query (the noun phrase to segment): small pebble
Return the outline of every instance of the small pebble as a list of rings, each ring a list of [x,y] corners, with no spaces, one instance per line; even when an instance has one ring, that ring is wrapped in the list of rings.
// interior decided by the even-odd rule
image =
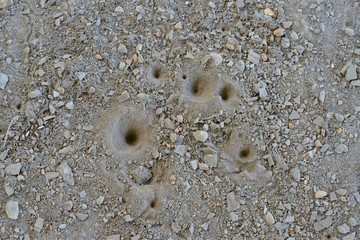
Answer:
[[[339,154],[343,153],[348,152],[348,149],[346,145],[342,143],[341,143],[337,145],[335,149],[335,152]]]
[[[273,31],[273,34],[278,37],[280,37],[284,35],[284,29],[280,27],[280,28],[277,29]]]
[[[41,232],[43,227],[44,221],[44,219],[39,217],[38,217],[36,221],[34,226],[34,230],[39,233]]]
[[[197,131],[193,133],[194,138],[199,142],[205,142],[208,138],[208,133],[205,131]]]
[[[9,77],[5,74],[0,72],[0,87],[1,89],[5,89],[6,86],[9,80]]]
[[[18,218],[19,212],[19,206],[18,202],[11,200],[9,200],[6,204],[5,208],[7,216],[8,216],[8,218],[15,220]]]
[[[35,90],[29,93],[28,96],[29,98],[33,99],[38,97],[42,95],[42,92],[41,91],[37,89],[38,90]]]
[[[327,192],[322,190],[318,190],[315,194],[315,198],[318,199],[320,199],[326,196],[327,194]]]
[[[65,108],[69,110],[73,110],[75,108],[75,104],[71,101],[71,102],[66,103]]]
[[[339,226],[338,225],[337,229],[340,233],[345,234],[349,233],[350,232],[350,228],[347,224],[343,224]]]
[[[175,24],[174,28],[177,30],[181,30],[183,28],[181,22],[179,22]]]
[[[12,164],[8,165],[5,169],[5,172],[10,175],[14,175],[15,176],[19,174],[22,167],[23,166],[19,163],[15,163],[17,164]]]

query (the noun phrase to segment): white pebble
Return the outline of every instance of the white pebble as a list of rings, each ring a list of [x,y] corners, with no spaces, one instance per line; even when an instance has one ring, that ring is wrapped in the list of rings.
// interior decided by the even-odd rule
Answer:
[[[19,163],[15,163],[17,164],[12,164],[8,165],[5,169],[5,172],[10,175],[17,175],[19,174],[22,167],[23,166]]]
[[[0,72],[0,88],[3,89],[5,88],[9,80],[8,76],[5,74]]]
[[[75,104],[71,101],[71,102],[66,103],[65,108],[69,110],[73,110],[75,108]]]
[[[194,138],[199,142],[204,142],[206,141],[208,137],[208,133],[205,131],[197,131],[193,133]]]
[[[19,212],[19,207],[18,202],[10,200],[6,203],[6,213],[8,217],[9,218],[15,220],[18,218]]]

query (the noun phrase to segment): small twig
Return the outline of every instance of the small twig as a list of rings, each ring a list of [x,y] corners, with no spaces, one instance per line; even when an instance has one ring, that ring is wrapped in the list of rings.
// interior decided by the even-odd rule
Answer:
[[[7,141],[8,136],[10,129],[14,123],[18,120],[18,116],[14,116],[11,121],[8,127],[5,135],[3,147],[5,148]]]

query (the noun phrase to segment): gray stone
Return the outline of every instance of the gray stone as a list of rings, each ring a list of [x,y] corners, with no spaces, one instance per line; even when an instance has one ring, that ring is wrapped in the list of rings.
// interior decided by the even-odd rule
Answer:
[[[107,237],[106,236],[106,240],[120,240],[120,238],[121,240],[120,235],[112,235]]]
[[[345,34],[351,37],[355,35],[355,34],[354,30],[348,27],[344,28],[344,30]]]
[[[174,129],[175,128],[174,124],[172,120],[168,118],[167,118],[165,119],[164,120],[164,127],[168,129]]]
[[[34,230],[39,233],[41,232],[43,227],[44,221],[44,219],[39,217],[38,217],[36,221],[34,226]]]
[[[330,198],[331,201],[336,201],[337,200],[337,196],[336,196],[335,192],[330,192],[330,196],[329,194]]]
[[[227,211],[229,212],[237,210],[239,207],[240,209],[240,204],[236,199],[235,193],[233,192],[231,192],[227,194]]]
[[[174,152],[181,156],[182,157],[186,154],[187,150],[187,145],[176,145],[175,148]]]
[[[293,178],[296,182],[300,182],[301,176],[300,170],[297,164],[294,169],[293,167],[291,174],[292,172],[292,176]]]
[[[126,54],[128,51],[125,45],[124,44],[120,44],[118,47],[118,51],[121,53],[122,53]]]
[[[291,47],[290,46],[290,40],[287,38],[283,38],[282,37],[281,42],[282,47],[287,48]]]
[[[11,200],[9,200],[6,204],[5,208],[6,212],[7,215],[9,219],[17,220],[16,219],[18,218],[19,212],[19,206],[18,202]]]
[[[8,165],[5,169],[5,172],[10,175],[14,175],[14,176],[19,174],[22,167],[23,166],[19,163],[15,163],[17,164],[12,164]]]
[[[333,224],[333,220],[332,217],[329,216],[324,219],[319,221],[318,221],[314,223],[314,228],[316,231],[320,231],[329,227]]]
[[[134,176],[135,181],[139,184],[144,184],[149,181],[152,177],[152,173],[151,170],[146,167],[142,166],[139,166],[139,167],[135,169],[133,174]]]
[[[340,189],[336,190],[336,193],[342,196],[344,196],[347,192],[347,190],[345,189]]]
[[[318,116],[318,117],[314,119],[313,123],[316,125],[325,129],[327,128],[327,124],[322,116]]]
[[[198,160],[194,160],[190,161],[190,164],[192,168],[194,171],[198,168],[199,162]]]
[[[252,50],[250,50],[248,54],[248,61],[249,61],[254,64],[258,64],[260,60],[260,55],[256,53]]]
[[[340,144],[339,143],[335,149],[335,152],[339,154],[343,153],[348,152],[348,149],[346,145],[341,143]]]
[[[28,94],[28,97],[32,99],[36,98],[42,95],[42,92],[39,90],[37,89],[33,91]]]
[[[345,234],[349,233],[350,232],[350,228],[347,224],[343,224],[339,226],[338,225],[337,229],[340,233]]]
[[[206,141],[208,137],[208,133],[205,131],[199,131],[201,130],[194,132],[193,135],[195,139],[199,142],[204,142]]]
[[[72,186],[75,184],[73,176],[72,170],[69,165],[65,162],[64,162],[59,166],[58,170],[65,183]]]
[[[76,217],[80,219],[79,220],[83,221],[87,219],[88,218],[88,214],[79,213],[75,213]]]
[[[300,119],[300,115],[297,111],[293,110],[290,115],[289,118],[291,120],[295,120]]]
[[[213,168],[217,167],[218,163],[218,159],[217,154],[206,154],[204,157],[204,162],[211,168]]]
[[[356,232],[352,232],[354,233],[351,233],[343,237],[342,240],[355,240],[356,238]]]
[[[71,102],[66,103],[65,108],[69,110],[73,110],[75,107],[75,103],[74,105],[73,101],[69,101]]]
[[[9,80],[9,77],[5,74],[0,72],[0,87],[1,89],[5,89],[6,86]]]
[[[348,81],[355,80],[357,79],[357,75],[356,68],[357,70],[357,65],[351,64],[350,64],[346,71],[345,78]]]
[[[360,80],[354,80],[356,81],[351,81],[350,85],[351,84],[353,86],[360,87]]]
[[[220,65],[222,63],[223,59],[221,55],[216,53],[210,53],[210,56],[216,66]]]

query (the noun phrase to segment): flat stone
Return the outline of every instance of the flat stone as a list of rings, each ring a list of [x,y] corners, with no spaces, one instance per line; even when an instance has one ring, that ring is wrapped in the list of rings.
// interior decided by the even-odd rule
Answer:
[[[336,193],[342,196],[346,195],[347,191],[346,189],[339,189],[335,191],[337,192]]]
[[[34,230],[39,233],[41,232],[43,227],[44,221],[44,219],[39,217],[38,217],[36,221],[34,226]]]
[[[301,173],[299,168],[297,164],[295,167],[296,168],[293,168],[291,172],[292,174],[293,179],[297,182],[300,182],[301,177]]]
[[[42,95],[42,92],[39,90],[37,89],[33,91],[28,94],[28,97],[32,99],[34,99]]]
[[[277,29],[273,31],[273,35],[278,36],[276,37],[280,37],[283,36],[285,32],[284,29],[280,27],[280,28]]]
[[[235,222],[239,220],[239,216],[235,213],[234,212],[230,212],[229,215],[230,218],[232,222]]]
[[[318,199],[320,199],[326,196],[327,194],[327,192],[322,190],[318,190],[315,194],[315,198]]]
[[[187,150],[187,145],[176,145],[175,148],[174,152],[181,156],[182,157],[186,154]]]
[[[234,192],[230,192],[229,194],[228,192],[226,199],[227,197],[227,211],[229,212],[237,210],[239,207],[240,209],[240,205],[239,201],[236,200],[236,197]]]
[[[193,135],[195,139],[199,142],[204,142],[206,141],[208,137],[208,133],[205,131],[199,131],[201,130],[194,132]]]
[[[76,217],[80,219],[79,220],[83,221],[87,219],[88,218],[88,214],[79,213],[75,213]]]
[[[275,222],[275,220],[272,213],[268,211],[263,217],[264,220],[267,225],[273,225]]]
[[[211,168],[213,168],[217,167],[218,163],[218,161],[217,154],[206,154],[204,157],[204,162]]]
[[[4,187],[5,189],[5,193],[9,196],[13,195],[14,193],[14,189],[10,186],[6,184]]]
[[[300,119],[300,115],[297,111],[293,110],[290,115],[289,118],[291,120],[295,120]]]
[[[335,193],[336,192],[331,192],[329,196],[331,201],[336,201],[338,199]]]
[[[9,77],[5,74],[0,72],[0,87],[1,89],[5,89],[6,86],[9,80]]]
[[[318,117],[314,119],[313,123],[316,125],[325,129],[327,128],[327,124],[322,116],[318,116]]]
[[[135,182],[141,185],[147,183],[152,177],[152,173],[150,169],[144,166],[140,166],[135,169],[133,174],[134,176]]]
[[[45,174],[45,178],[48,180],[50,180],[58,177],[59,175],[59,173],[57,172],[46,172]]]
[[[72,186],[75,184],[72,171],[69,165],[65,162],[63,162],[58,168],[58,170],[65,183]]]
[[[121,53],[126,54],[128,51],[125,45],[124,44],[120,44],[118,47],[118,51]]]
[[[252,50],[250,50],[248,54],[248,61],[254,64],[258,64],[260,60],[260,55],[256,53]]]
[[[19,174],[22,167],[23,166],[19,163],[15,163],[17,164],[12,164],[8,165],[5,169],[5,172],[10,175],[14,175],[15,176]]]
[[[339,154],[341,154],[349,151],[348,150],[348,149],[346,145],[341,143],[337,145],[335,149],[335,152]]]
[[[351,37],[355,35],[355,34],[354,30],[348,27],[344,28],[344,30],[345,34]]]
[[[356,232],[352,232],[354,233],[351,233],[343,237],[342,240],[355,240],[356,238]]]
[[[106,240],[120,240],[120,238],[121,240],[120,235],[112,235],[107,237],[106,236]]]
[[[360,80],[354,80],[356,81],[351,81],[351,84],[350,82],[351,86],[353,86],[360,87]]]
[[[73,110],[75,108],[75,104],[71,101],[67,103],[66,102],[65,108],[69,110]]]
[[[193,170],[196,171],[194,170],[198,169],[199,161],[197,160],[193,160],[189,162],[191,163],[190,164]]]
[[[103,196],[101,196],[97,198],[96,201],[97,205],[102,205],[105,199],[105,197]]]
[[[221,55],[217,53],[210,53],[210,57],[213,61],[216,66],[218,66],[222,63],[223,59]]]
[[[357,73],[356,68],[357,70],[357,65],[351,64],[350,64],[347,69],[346,71],[345,78],[347,81],[356,80],[357,78]]]
[[[350,228],[347,224],[343,224],[339,226],[338,225],[337,229],[340,233],[345,234],[349,233],[350,232]]]
[[[314,223],[314,229],[317,231],[321,231],[329,227],[333,224],[333,220],[332,217],[329,216],[324,219],[319,221],[318,221]]]
[[[174,129],[175,127],[174,123],[171,119],[167,118],[165,119],[164,120],[164,127],[168,129]]]
[[[9,219],[17,220],[16,219],[18,218],[19,212],[19,206],[18,202],[11,200],[10,200],[6,203],[5,210],[6,208],[6,213]]]

